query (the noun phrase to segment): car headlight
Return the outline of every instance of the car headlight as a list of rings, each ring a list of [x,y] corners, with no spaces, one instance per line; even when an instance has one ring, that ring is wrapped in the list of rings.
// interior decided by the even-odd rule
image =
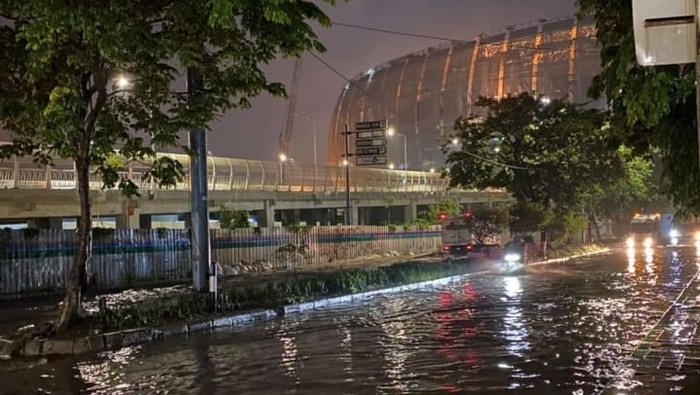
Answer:
[[[671,238],[678,238],[680,235],[679,231],[675,229],[674,229],[669,232],[670,239]]]
[[[633,248],[635,243],[634,238],[632,237],[628,237],[626,241],[626,244],[628,248]]]
[[[644,247],[647,248],[651,248],[653,244],[653,241],[651,237],[646,237],[644,241]]]
[[[700,242],[700,231],[699,231],[695,233],[695,240],[699,242]]]
[[[510,262],[515,262],[520,260],[520,255],[516,253],[507,253],[509,254],[505,254],[504,259],[505,261]]]

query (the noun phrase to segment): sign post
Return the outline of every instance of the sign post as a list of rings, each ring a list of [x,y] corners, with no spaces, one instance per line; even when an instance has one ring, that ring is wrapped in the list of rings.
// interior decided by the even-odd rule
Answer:
[[[370,121],[366,122],[360,122],[356,123],[356,131],[355,148],[356,164],[359,166],[368,166],[385,165],[387,162],[387,141],[386,137],[387,129],[387,121]]]
[[[700,41],[700,22],[699,18],[700,0],[633,0],[633,17],[635,44],[637,61],[641,66],[652,66],[695,63],[696,87],[696,123],[698,138],[699,162],[700,160],[700,49],[698,45]]]
[[[350,190],[350,158],[355,156],[357,166],[368,166],[385,165],[387,162],[387,144],[386,135],[388,122],[385,120],[378,121],[358,122],[355,125],[355,131],[351,131],[349,126],[345,124],[344,134],[344,154],[345,176],[345,214],[344,219],[345,225],[352,225]],[[350,153],[350,135],[355,133],[355,154]]]

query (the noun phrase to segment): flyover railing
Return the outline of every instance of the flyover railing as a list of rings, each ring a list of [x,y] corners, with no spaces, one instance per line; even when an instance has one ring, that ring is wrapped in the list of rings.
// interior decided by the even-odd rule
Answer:
[[[293,162],[275,162],[218,157],[209,157],[208,162],[209,191],[261,191],[284,192],[327,193],[345,192],[345,168],[340,166],[315,165]],[[449,181],[438,174],[426,172],[352,167],[350,171],[350,192],[405,193],[447,193]],[[77,185],[74,164],[66,160],[56,160],[52,166],[44,167],[36,164],[29,157],[18,157],[0,161],[0,188],[64,190],[75,189]],[[125,163],[121,175],[136,183],[143,190],[163,190],[144,176],[149,167],[149,161]],[[168,156],[180,162],[185,170],[184,178],[174,186],[166,189],[186,191],[190,186],[190,177],[189,173],[190,159],[188,155],[159,153],[158,156]],[[92,174],[91,179],[91,189],[102,189],[102,183],[99,176]]]

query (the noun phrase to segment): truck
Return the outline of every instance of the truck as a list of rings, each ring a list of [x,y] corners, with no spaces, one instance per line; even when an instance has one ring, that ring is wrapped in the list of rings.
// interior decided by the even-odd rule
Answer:
[[[656,213],[654,214],[635,214],[630,222],[628,235],[626,243],[630,249],[638,245],[642,245],[646,248],[650,248],[655,245],[677,245],[682,241],[690,241],[692,239],[697,242],[700,241],[700,227],[697,226],[697,219],[684,220],[676,219],[672,213]]]
[[[443,215],[440,219],[441,221],[441,231],[442,249],[443,253],[452,254],[469,254],[474,252],[474,239],[469,222],[470,218],[466,215],[462,216],[454,216],[448,217]]]

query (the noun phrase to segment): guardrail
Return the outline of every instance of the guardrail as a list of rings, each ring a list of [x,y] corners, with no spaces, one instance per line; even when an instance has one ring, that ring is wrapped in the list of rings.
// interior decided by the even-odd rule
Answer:
[[[344,167],[323,165],[317,166],[292,162],[275,162],[218,157],[209,157],[208,162],[209,191],[264,191],[320,193],[337,193],[345,191]],[[425,172],[352,167],[350,171],[350,192],[372,192],[431,193],[444,192],[448,190],[449,181],[438,174]],[[33,162],[31,158],[20,157],[0,161],[0,189],[34,189],[67,190],[76,188],[76,175],[73,162],[65,160],[56,160],[52,166],[42,167]],[[149,166],[149,161],[127,163],[121,175],[128,178],[144,190],[154,190],[163,189],[143,177]],[[190,159],[188,155],[159,153],[158,156],[168,156],[180,162],[185,170],[185,174],[182,180],[168,190],[189,190],[190,184],[189,173]],[[91,175],[91,189],[102,189],[101,179],[96,175]],[[502,192],[497,190],[484,192]]]

